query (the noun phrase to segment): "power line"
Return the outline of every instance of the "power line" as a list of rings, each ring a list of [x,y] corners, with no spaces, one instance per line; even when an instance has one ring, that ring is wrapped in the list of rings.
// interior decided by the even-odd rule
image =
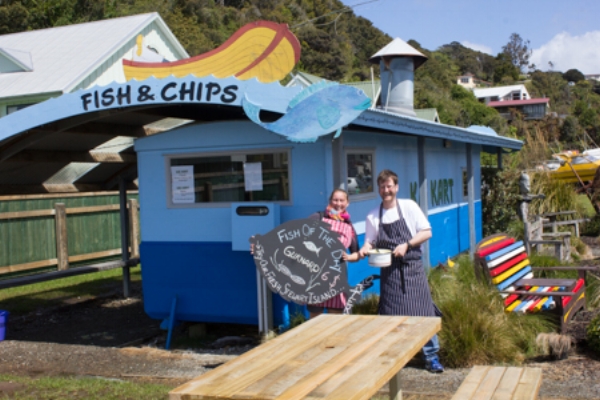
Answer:
[[[317,20],[333,14],[340,14],[332,21],[327,23],[316,25],[319,26],[325,26],[337,22],[337,20],[343,13],[350,12],[355,8],[359,6],[379,1],[380,0],[368,0],[349,6],[345,7],[341,9],[335,10],[325,14],[305,21],[290,27],[290,29],[294,29]]]

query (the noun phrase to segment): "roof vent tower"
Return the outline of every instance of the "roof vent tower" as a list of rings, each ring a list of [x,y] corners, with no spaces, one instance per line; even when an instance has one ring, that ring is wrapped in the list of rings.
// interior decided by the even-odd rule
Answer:
[[[371,63],[380,65],[381,91],[382,108],[387,111],[410,116],[415,116],[413,100],[414,98],[414,71],[427,60],[427,57],[399,38],[396,38],[369,59]]]

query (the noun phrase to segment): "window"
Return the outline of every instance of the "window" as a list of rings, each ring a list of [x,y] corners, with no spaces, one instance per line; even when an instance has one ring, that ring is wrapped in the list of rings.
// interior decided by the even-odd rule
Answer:
[[[360,150],[346,151],[346,167],[347,165],[346,182],[345,187],[349,194],[353,195],[369,193],[374,193],[372,172],[374,169],[374,151]]]
[[[7,111],[7,115],[15,112],[30,106],[34,104],[20,104],[18,105],[13,105],[7,106],[6,111]]]
[[[289,201],[290,197],[289,182],[289,151],[277,151],[241,152],[226,154],[210,154],[194,156],[176,157],[171,157],[169,174],[171,181],[171,204],[223,203],[236,202],[266,201],[273,202]]]
[[[469,83],[469,78],[467,77],[462,77],[461,79],[461,83]]]

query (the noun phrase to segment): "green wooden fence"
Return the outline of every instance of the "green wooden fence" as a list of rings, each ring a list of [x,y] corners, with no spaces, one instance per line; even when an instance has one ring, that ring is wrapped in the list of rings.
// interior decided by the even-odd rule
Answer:
[[[121,250],[121,237],[118,192],[103,192],[101,193],[30,195],[0,197],[0,279],[49,270],[63,269],[80,264],[89,264],[114,258],[120,258]],[[139,238],[137,192],[128,192],[128,201],[130,228],[130,254],[136,257]]]

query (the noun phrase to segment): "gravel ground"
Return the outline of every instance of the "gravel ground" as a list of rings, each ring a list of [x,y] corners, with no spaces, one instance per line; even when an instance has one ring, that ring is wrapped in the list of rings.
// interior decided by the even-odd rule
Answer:
[[[8,323],[7,340],[0,342],[0,374],[11,374],[31,376],[85,376],[161,383],[176,387],[232,359],[253,347],[256,342],[243,346],[232,345],[191,351],[174,350],[168,351],[163,350],[166,333],[159,329],[159,321],[152,320],[144,313],[140,287],[135,285],[132,289],[133,298],[123,300],[118,294],[86,299],[65,299],[65,305],[51,310],[39,310],[34,313],[13,318]],[[578,343],[566,360],[543,358],[530,361],[529,365],[543,368],[543,380],[540,392],[540,400],[567,400],[600,399],[600,359],[591,357],[584,347],[584,333],[586,324],[600,309],[580,314],[569,332]],[[405,400],[450,399],[470,369],[448,369],[442,374],[435,375],[425,371],[419,361],[413,360],[401,373]],[[234,334],[250,338],[256,333],[256,327],[224,324],[207,324],[207,333],[213,340]],[[0,382],[0,398],[14,390],[9,383]],[[388,391],[383,387],[382,394]]]

